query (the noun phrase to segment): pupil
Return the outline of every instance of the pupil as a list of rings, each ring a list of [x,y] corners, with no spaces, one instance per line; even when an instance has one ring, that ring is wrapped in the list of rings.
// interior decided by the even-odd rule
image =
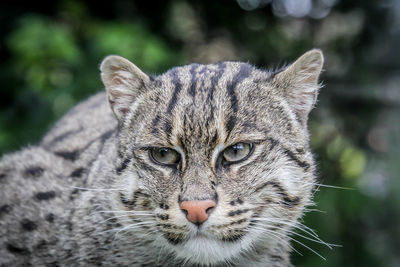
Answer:
[[[159,152],[161,157],[165,157],[165,156],[167,153],[167,149],[160,149]]]

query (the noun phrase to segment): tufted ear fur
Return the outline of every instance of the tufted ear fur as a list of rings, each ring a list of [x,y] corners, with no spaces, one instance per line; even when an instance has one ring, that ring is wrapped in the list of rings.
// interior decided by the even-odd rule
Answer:
[[[280,89],[282,89],[285,97],[296,114],[299,120],[304,124],[307,122],[308,115],[316,102],[319,89],[322,86],[317,82],[323,66],[324,58],[320,49],[314,49],[305,53],[292,64],[283,71],[276,75],[274,79]]]
[[[106,57],[102,62],[100,67],[101,73],[101,78],[106,89],[108,100],[113,111],[118,120],[122,121],[124,117],[128,112],[132,103],[134,102],[138,95],[145,90],[150,81],[150,78],[130,61],[122,57],[114,55]]]

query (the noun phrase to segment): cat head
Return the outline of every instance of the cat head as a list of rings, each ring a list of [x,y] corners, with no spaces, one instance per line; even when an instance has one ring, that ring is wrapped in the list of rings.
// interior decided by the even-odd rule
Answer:
[[[250,251],[258,244],[269,244],[270,248],[285,247],[287,234],[310,202],[315,174],[314,162],[308,142],[307,118],[316,101],[319,87],[318,79],[323,65],[323,57],[320,50],[311,50],[287,67],[279,71],[267,71],[258,69],[247,63],[235,62],[223,62],[207,65],[193,64],[174,68],[159,76],[149,76],[129,61],[119,56],[109,56],[101,63],[101,76],[111,108],[119,124],[119,157],[116,169],[117,176],[116,181],[119,187],[117,208],[131,212],[132,220],[142,221],[142,226],[132,227],[132,231],[157,236],[153,244],[174,253],[176,257],[194,263],[210,264],[232,260]],[[133,223],[125,220],[122,224]]]

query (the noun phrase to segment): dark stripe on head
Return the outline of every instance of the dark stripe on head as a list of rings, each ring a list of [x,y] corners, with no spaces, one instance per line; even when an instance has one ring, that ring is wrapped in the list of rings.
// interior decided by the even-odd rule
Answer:
[[[245,64],[241,64],[239,72],[238,72],[232,80],[227,86],[227,91],[231,102],[231,106],[235,114],[238,110],[238,104],[237,97],[235,91],[235,89],[239,83],[243,82],[242,81],[250,76],[252,69],[251,65]]]
[[[158,134],[159,133],[159,129],[158,128],[161,118],[161,117],[160,113],[157,113],[157,114],[152,121],[152,131],[150,131],[154,134]]]
[[[172,82],[174,86],[174,91],[173,93],[170,101],[167,108],[167,113],[170,114],[171,114],[177,102],[179,94],[182,88],[182,84],[180,83],[179,76],[179,72],[176,68],[171,71],[170,75],[172,79]]]
[[[214,73],[214,74],[211,78],[211,86],[208,91],[206,103],[210,105],[210,114],[208,118],[207,119],[208,122],[211,122],[214,118],[214,112],[215,108],[213,103],[214,95],[217,86],[220,79],[223,75],[225,72],[226,64],[223,62],[218,62],[217,64],[216,62],[217,69]],[[208,69],[207,67],[204,67],[202,71],[204,70],[204,71]]]
[[[199,74],[202,74],[204,73],[209,69],[205,66],[203,66],[201,70],[200,69]]]
[[[224,62],[220,62],[215,65],[218,67],[218,68],[215,73],[211,78],[211,87],[209,90],[207,98],[207,103],[209,103],[211,104],[213,99],[214,93],[220,79],[223,75],[225,72],[226,65]],[[206,67],[203,69],[206,70]]]
[[[191,75],[191,85],[189,89],[189,93],[192,97],[194,101],[194,99],[196,94],[196,71],[199,66],[199,64],[195,63],[191,65],[190,73]]]
[[[226,124],[226,130],[228,134],[229,137],[229,134],[233,129],[236,123],[236,115],[234,115],[232,114],[229,118]]]
[[[242,81],[250,76],[252,69],[251,65],[245,64],[241,64],[240,68],[237,74],[233,78],[231,82],[227,84],[227,92],[231,103],[231,107],[233,111],[233,113],[232,113],[227,121],[226,128],[228,135],[228,137],[233,128],[236,123],[236,115],[238,111],[238,101],[237,96],[235,92],[235,89],[239,83],[243,82]]]

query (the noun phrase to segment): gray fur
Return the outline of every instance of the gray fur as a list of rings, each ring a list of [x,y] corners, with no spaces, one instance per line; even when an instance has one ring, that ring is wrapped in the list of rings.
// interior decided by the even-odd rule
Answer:
[[[206,266],[290,266],[290,231],[295,228],[305,206],[310,204],[315,176],[315,165],[308,143],[307,116],[315,103],[318,90],[318,79],[323,63],[322,52],[313,49],[283,71],[277,73],[260,70],[246,63],[224,62],[208,65],[193,64],[174,68],[157,77],[149,77],[127,60],[117,56],[108,56],[101,65],[102,77],[107,93],[100,93],[80,104],[64,116],[43,139],[40,144],[5,156],[0,160],[0,266],[41,265],[68,266],[109,265],[122,266]],[[200,228],[189,222],[179,207],[179,201],[213,199],[218,203]],[[230,165],[223,165],[220,160],[223,149],[239,142],[254,142],[254,152],[244,161]],[[158,165],[149,158],[149,148],[168,147],[181,153],[181,162],[176,168]]]

